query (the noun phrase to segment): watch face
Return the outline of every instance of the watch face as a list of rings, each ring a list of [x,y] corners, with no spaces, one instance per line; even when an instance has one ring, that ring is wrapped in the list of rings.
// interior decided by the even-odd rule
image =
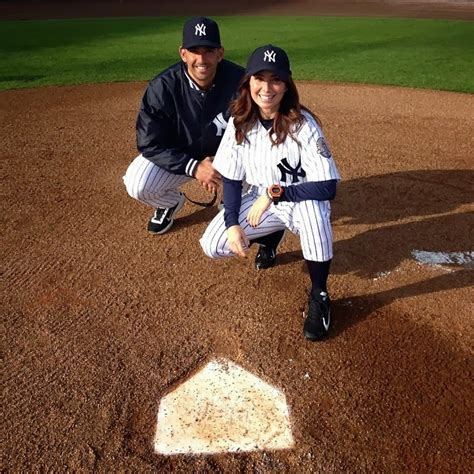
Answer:
[[[281,186],[277,185],[272,185],[270,189],[270,192],[273,197],[280,197],[282,193],[282,189]]]

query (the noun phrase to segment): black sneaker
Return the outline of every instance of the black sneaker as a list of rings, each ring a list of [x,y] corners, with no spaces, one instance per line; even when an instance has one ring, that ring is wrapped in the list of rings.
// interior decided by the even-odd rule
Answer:
[[[330,300],[329,296],[326,292],[319,290],[312,290],[309,296],[308,306],[308,313],[304,325],[304,336],[309,340],[314,341],[324,339],[328,334],[330,323]]]
[[[271,267],[274,266],[276,259],[276,252],[274,248],[262,245],[261,244],[255,258],[255,266],[256,270],[267,269]]]
[[[169,208],[157,208],[154,213],[154,214],[148,223],[148,232],[155,234],[162,234],[168,231],[172,226],[174,221],[173,220],[174,215],[183,207],[185,200],[185,196],[180,192],[179,202],[174,206]]]
[[[283,239],[286,233],[286,229],[283,229],[253,240],[251,243],[259,243],[259,249],[256,255],[255,260],[255,267],[257,270],[270,268],[270,267],[274,266],[276,260],[277,248]]]

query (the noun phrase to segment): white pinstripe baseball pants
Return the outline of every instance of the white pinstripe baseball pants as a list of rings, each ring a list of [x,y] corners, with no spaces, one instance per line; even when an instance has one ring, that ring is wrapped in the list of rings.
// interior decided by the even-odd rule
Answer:
[[[255,188],[243,197],[239,217],[239,223],[247,236],[251,240],[287,228],[300,237],[303,255],[306,260],[322,262],[329,260],[333,257],[333,250],[332,245],[333,239],[330,218],[330,203],[326,201],[305,201],[298,203],[282,202],[276,206],[272,205],[263,215],[260,223],[257,228],[251,227],[246,220],[247,215],[252,205],[260,194]],[[200,241],[202,247],[206,255],[212,258],[230,257],[234,255],[229,248],[224,220],[224,209],[209,224]]]
[[[192,179],[185,175],[177,175],[170,173],[156,165],[141,155],[140,155],[132,161],[123,178],[126,189],[129,195],[135,199],[154,208],[168,208],[174,206],[179,200],[179,187]]]

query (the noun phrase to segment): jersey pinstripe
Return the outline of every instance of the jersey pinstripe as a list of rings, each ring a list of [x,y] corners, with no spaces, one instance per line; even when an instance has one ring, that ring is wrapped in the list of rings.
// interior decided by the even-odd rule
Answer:
[[[313,261],[326,261],[332,258],[332,231],[330,221],[330,201],[281,202],[276,206],[272,204],[264,214],[258,227],[254,229],[246,224],[247,213],[254,201],[272,184],[277,183],[286,186],[311,181],[339,180],[340,176],[321,129],[313,118],[304,111],[305,122],[296,135],[296,141],[288,136],[284,143],[277,145],[272,144],[267,130],[258,121],[247,136],[248,140],[239,145],[235,142],[235,129],[231,118],[215,158],[213,165],[223,176],[235,180],[246,180],[250,185],[248,195],[244,197],[239,216],[239,222],[250,240],[286,227],[300,237],[304,258]],[[201,243],[206,254],[212,257],[220,257],[232,255],[227,245],[223,211],[211,223],[202,238]]]
[[[182,175],[177,175],[169,172],[156,165],[140,154],[129,166],[123,179],[125,185],[128,193],[132,197],[143,203],[156,208],[168,208],[174,206],[179,200],[179,187],[193,178]]]
[[[273,145],[269,138],[269,133],[258,120],[254,127],[247,136],[248,140],[237,146],[235,140],[235,128],[233,124],[233,118],[230,118],[221,143],[216,154],[213,165],[222,175],[230,179],[239,180],[245,179],[250,185],[261,187],[267,187],[272,184],[288,185],[310,181],[323,181],[340,178],[336,165],[331,156],[327,157],[322,154],[321,143],[326,143],[325,138],[321,129],[310,115],[304,112],[305,122],[296,136],[297,142],[288,136],[284,143],[277,146]],[[289,172],[283,175],[281,168],[285,168],[287,163]],[[305,176],[297,175],[297,171],[304,171]]]

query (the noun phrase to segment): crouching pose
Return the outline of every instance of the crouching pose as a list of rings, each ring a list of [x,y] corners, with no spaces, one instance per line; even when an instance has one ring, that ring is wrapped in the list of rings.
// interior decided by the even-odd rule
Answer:
[[[210,223],[200,241],[204,251],[211,259],[236,255],[245,257],[251,244],[266,235],[287,229],[300,236],[303,255],[307,265],[312,284],[307,315],[303,329],[305,337],[311,340],[319,340],[327,335],[330,324],[330,300],[327,289],[327,281],[333,252],[329,201],[335,197],[337,183],[340,177],[321,129],[319,120],[306,108],[300,104],[297,89],[292,79],[288,56],[284,50],[272,45],[266,45],[255,50],[249,58],[246,73],[240,84],[237,98],[231,104],[231,117],[213,163],[214,168],[223,176],[225,208]],[[249,191],[242,196],[241,192],[243,179],[250,185]]]

